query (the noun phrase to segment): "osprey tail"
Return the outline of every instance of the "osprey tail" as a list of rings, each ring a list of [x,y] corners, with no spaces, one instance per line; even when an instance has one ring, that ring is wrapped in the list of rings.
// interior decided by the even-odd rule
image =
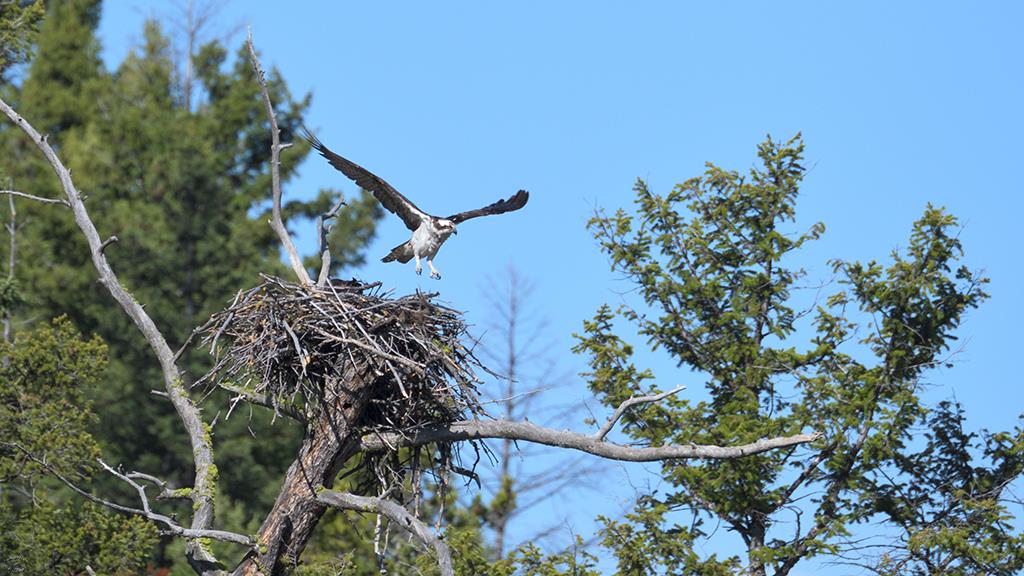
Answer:
[[[382,262],[391,262],[396,260],[403,264],[408,262],[413,258],[414,254],[411,241],[407,241],[392,249],[388,255],[382,258]]]

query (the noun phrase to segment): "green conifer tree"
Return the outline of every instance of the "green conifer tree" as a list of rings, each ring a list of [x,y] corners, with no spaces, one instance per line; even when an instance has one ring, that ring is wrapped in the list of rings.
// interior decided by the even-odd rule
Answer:
[[[191,111],[184,108],[181,85],[171,60],[168,40],[156,23],[147,23],[141,44],[110,74],[100,65],[95,31],[99,13],[98,1],[66,0],[50,3],[27,77],[14,98],[24,116],[46,131],[80,186],[101,234],[119,239],[106,248],[106,255],[175,347],[186,342],[192,330],[241,290],[258,282],[260,273],[280,274],[279,243],[266,223],[269,192],[269,130],[251,67],[244,56],[229,63],[227,51],[215,42],[202,47],[195,57],[202,102]],[[109,296],[98,284],[83,240],[67,210],[18,201],[18,252],[16,274],[26,303],[15,311],[22,325],[65,314],[82,332],[100,335],[109,345],[111,359],[99,385],[88,393],[97,415],[89,430],[108,461],[161,476],[177,487],[188,484],[192,463],[179,421],[168,403],[150,392],[161,380],[148,346],[124,316],[111,308]],[[271,415],[240,413],[226,419],[226,398],[215,395],[209,405],[222,407],[223,414],[210,413],[225,493],[219,512],[231,529],[252,530],[278,489],[268,478],[279,478],[302,431],[289,422],[278,421],[270,428]],[[0,144],[5,150],[0,168],[16,187],[40,196],[60,195],[52,171],[7,123],[0,128]],[[382,211],[370,195],[352,197],[331,238],[336,263],[358,265]],[[294,99],[276,72],[269,75],[270,88],[286,138],[296,131],[310,98]],[[309,202],[290,201],[285,216],[294,221],[317,214],[330,203],[330,191]],[[209,358],[199,349],[181,359],[189,378],[199,378],[209,366]],[[282,177],[287,181],[309,150],[301,143],[282,156]],[[124,486],[108,476],[98,476],[99,491],[124,496]],[[150,555],[155,566],[166,560]]]
[[[44,14],[44,8],[42,0],[27,3],[15,2],[0,2],[0,84],[4,79],[5,74],[12,66],[26,61],[36,32]]]
[[[668,462],[661,469],[669,488],[643,497],[625,520],[604,519],[603,542],[618,556],[619,574],[788,574],[805,558],[839,553],[856,524],[881,518],[867,502],[878,495],[878,477],[910,450],[915,425],[925,424],[928,411],[919,398],[920,376],[945,359],[963,315],[987,298],[981,287],[986,281],[958,263],[962,249],[955,233],[956,219],[931,205],[914,225],[907,250],[893,253],[891,264],[833,261],[835,291],[826,301],[798,307],[796,289],[805,272],[792,266],[798,249],[824,232],[820,223],[802,232],[794,226],[796,201],[804,172],[800,137],[784,143],[769,139],[758,147],[760,166],[746,175],[709,165],[703,176],[686,181],[664,196],[651,192],[642,180],[636,184],[636,213],[598,214],[589,224],[615,271],[628,276],[641,300],[617,308],[603,306],[585,326],[575,350],[590,357],[590,387],[609,407],[654,388],[652,373],[632,362],[633,348],[615,323],[624,319],[652,349],[663,351],[705,385],[707,400],[672,399],[627,413],[624,430],[630,438],[656,444],[732,444],[815,429],[824,436],[809,448],[770,452],[730,461]],[[702,543],[718,526],[739,537],[746,554],[723,557],[701,554]]]
[[[102,67],[99,56],[99,43],[95,36],[95,30],[99,23],[101,0],[58,0],[48,3],[48,12],[37,40],[37,50],[40,56],[33,60],[22,90],[22,106],[36,111],[38,129],[55,137],[67,129],[81,125],[96,112],[96,82],[102,75]]]

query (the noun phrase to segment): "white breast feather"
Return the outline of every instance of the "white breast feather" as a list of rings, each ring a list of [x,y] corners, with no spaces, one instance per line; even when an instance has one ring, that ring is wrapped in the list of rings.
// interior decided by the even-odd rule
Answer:
[[[432,259],[435,256],[441,245],[450,235],[450,231],[445,231],[439,230],[433,226],[429,220],[424,220],[422,224],[413,233],[411,240],[414,254],[422,258]]]

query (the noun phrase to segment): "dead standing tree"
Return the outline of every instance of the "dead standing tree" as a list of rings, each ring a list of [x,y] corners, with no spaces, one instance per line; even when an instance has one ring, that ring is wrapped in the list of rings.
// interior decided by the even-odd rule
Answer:
[[[215,369],[206,379],[236,394],[235,400],[257,404],[304,423],[305,436],[276,501],[255,538],[214,529],[216,471],[213,442],[198,405],[183,382],[175,353],[141,304],[121,284],[103,253],[113,239],[102,240],[68,171],[45,138],[1,99],[0,109],[43,153],[59,179],[66,198],[57,200],[9,190],[3,192],[68,207],[87,241],[98,278],[148,341],[161,368],[166,392],[188,433],[195,464],[193,487],[171,491],[161,480],[140,472],[124,473],[101,462],[102,467],[138,491],[141,507],[126,506],[96,496],[64,480],[83,497],[123,512],[143,516],[158,524],[164,534],[186,538],[186,557],[197,574],[210,576],[230,573],[207,546],[210,539],[231,542],[249,548],[234,574],[281,574],[298,559],[327,507],[375,513],[412,534],[435,552],[442,574],[453,574],[451,555],[443,540],[416,517],[415,499],[411,510],[387,485],[400,486],[401,475],[419,459],[397,460],[400,448],[437,451],[443,469],[455,443],[488,439],[510,439],[581,451],[612,460],[643,461],[695,458],[734,458],[813,441],[818,435],[806,434],[762,440],[751,444],[727,447],[704,445],[636,447],[608,443],[604,436],[628,406],[624,403],[596,436],[546,428],[531,423],[480,418],[474,385],[474,358],[461,344],[465,329],[457,313],[432,303],[428,294],[392,299],[366,285],[329,282],[323,274],[315,285],[301,263],[280,216],[281,193],[278,162],[282,150],[275,115],[250,37],[249,53],[262,89],[272,133],[271,165],[273,196],[272,224],[285,248],[298,283],[269,278],[258,287],[240,294],[228,309],[214,317],[206,327],[206,342],[218,355]],[[330,490],[340,468],[358,455],[380,478],[373,497]],[[192,500],[193,515],[188,527],[152,508],[145,488],[155,486],[162,496]],[[654,401],[656,396],[637,398],[631,404]]]
[[[480,357],[486,365],[501,372],[485,395],[489,410],[508,420],[530,419],[537,424],[556,427],[580,421],[584,412],[581,404],[567,398],[573,395],[566,389],[573,381],[568,371],[558,365],[557,346],[551,335],[550,326],[536,302],[533,282],[510,264],[502,273],[488,279],[482,288],[489,305],[480,345]],[[491,547],[495,558],[504,558],[506,553],[527,542],[542,543],[550,547],[564,546],[571,531],[566,529],[571,516],[566,507],[555,504],[564,496],[590,490],[597,492],[602,474],[609,471],[609,462],[579,454],[566,459],[558,466],[543,465],[552,449],[532,443],[519,445],[509,438],[488,442],[493,454],[493,473],[481,474],[482,490],[492,496],[485,506],[487,523],[492,532]],[[546,518],[547,524],[534,525],[524,533],[525,523],[511,529],[524,514],[538,508],[546,508],[554,512]]]

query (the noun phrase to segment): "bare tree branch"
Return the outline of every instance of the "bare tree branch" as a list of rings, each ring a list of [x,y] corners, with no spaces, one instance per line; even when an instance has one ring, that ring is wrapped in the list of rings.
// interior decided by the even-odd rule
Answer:
[[[659,394],[630,398],[622,402],[610,418],[595,435],[594,438],[599,441],[603,440],[611,430],[615,424],[628,409],[638,404],[656,402],[675,394],[685,389],[685,385],[680,385],[673,389]]]
[[[382,515],[388,518],[403,529],[419,538],[424,544],[433,548],[437,555],[439,567],[443,576],[454,576],[454,571],[448,546],[425,525],[403,507],[393,502],[380,498],[359,496],[348,493],[325,490],[318,493],[317,500],[327,505],[340,509],[374,513]]]
[[[105,252],[106,248],[110,245],[119,241],[119,236],[113,235],[102,242],[99,249],[101,252]]]
[[[272,214],[271,225],[281,241],[287,253],[290,264],[300,283],[307,286],[312,282],[292,242],[281,216],[281,199],[282,195],[280,179],[280,151],[291,144],[281,145],[280,140],[280,132],[267,87],[265,75],[256,55],[252,40],[251,28],[248,35],[246,44],[249,52],[250,58],[264,101],[271,126],[272,143],[271,148],[272,204]]]
[[[69,207],[71,206],[65,199],[54,199],[37,196],[30,194],[12,190],[0,190],[0,195],[16,196],[40,202],[42,203],[63,205]]]
[[[326,223],[327,220],[335,217],[346,203],[342,196],[335,205],[327,212],[320,216],[317,224],[321,256],[321,267],[316,285],[321,287],[325,285],[329,277],[331,262],[331,256],[328,241],[328,235],[332,227]]]
[[[182,50],[184,63],[183,84],[182,89],[184,96],[184,109],[189,112],[193,112],[193,102],[192,97],[195,74],[193,64],[193,59],[198,45],[202,43],[205,36],[204,31],[217,14],[226,4],[228,0],[205,0],[197,3],[193,0],[179,0],[175,2],[178,14],[170,20],[185,35],[185,45]],[[236,26],[236,31],[241,26]]]
[[[136,471],[126,474],[127,478],[143,480],[149,482],[158,487],[161,491],[154,497],[158,500],[179,499],[187,499],[187,493],[191,491],[176,491],[169,488],[166,482],[154,476]]]
[[[142,515],[148,519],[166,526],[165,531],[172,534],[194,538],[208,538],[240,544],[247,546],[254,546],[255,542],[251,537],[220,530],[192,530],[181,527],[169,517],[152,511],[144,486],[134,481],[131,476],[141,477],[147,479],[157,480],[154,477],[136,472],[127,475],[120,472],[108,465],[101,459],[97,459],[100,465],[108,472],[132,486],[138,492],[142,506],[142,510],[134,509],[127,507],[119,507],[121,511]],[[102,503],[107,506],[120,506],[97,498]]]
[[[166,534],[185,537],[190,539],[207,538],[253,547],[256,543],[251,537],[227,531],[185,528],[176,523],[172,518],[152,511],[144,487],[132,480],[131,476],[142,477],[163,483],[152,476],[135,472],[125,475],[112,468],[101,459],[97,459],[98,463],[108,472],[131,485],[138,492],[143,508],[140,509],[122,505],[99,497],[83,489],[52,468],[44,459],[40,459],[19,444],[8,444],[23,452],[28,458],[43,468],[73,491],[92,502],[120,512],[141,516],[164,526],[162,530]]]
[[[79,193],[73,184],[70,173],[45,139],[4,101],[0,98],[0,110],[32,140],[49,162],[60,181],[66,196],[66,203],[71,207],[76,223],[87,240],[94,266],[98,272],[100,283],[104,285],[146,339],[160,363],[166,391],[188,434],[196,470],[194,486],[191,496],[194,511],[186,553],[190,565],[200,574],[214,574],[219,572],[217,560],[196,538],[194,534],[207,530],[213,522],[215,488],[212,476],[214,465],[212,443],[205,431],[205,427],[198,408],[188,395],[174,355],[162,334],[146,311],[124,287],[110,266],[102,250],[103,243]]]
[[[820,433],[804,434],[766,439],[739,446],[691,445],[673,445],[657,447],[631,447],[598,440],[594,437],[566,430],[557,430],[538,426],[530,422],[519,422],[504,420],[487,421],[463,421],[419,430],[407,436],[399,434],[378,434],[364,436],[361,440],[361,449],[368,452],[388,450],[396,446],[404,447],[421,446],[440,441],[444,442],[496,438],[502,438],[527,441],[545,445],[577,450],[612,460],[636,462],[650,462],[674,459],[731,459],[810,442],[822,437]]]

